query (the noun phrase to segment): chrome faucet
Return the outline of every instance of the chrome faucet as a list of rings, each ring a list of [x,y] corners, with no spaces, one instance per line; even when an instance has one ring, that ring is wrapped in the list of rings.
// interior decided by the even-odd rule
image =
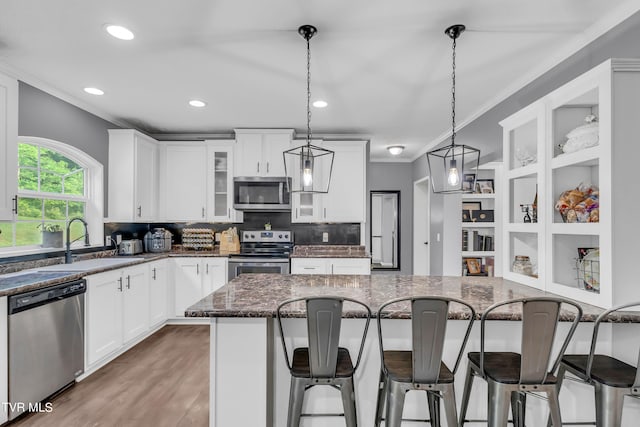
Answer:
[[[84,226],[84,230],[85,232],[84,236],[85,240],[85,246],[89,246],[89,241],[88,224],[84,219],[79,217],[75,217],[70,220],[67,225],[66,234],[66,240],[65,263],[68,264],[73,262],[71,250],[70,231],[71,224],[76,220],[81,222]],[[82,235],[76,239],[72,241],[74,242],[83,237]]]

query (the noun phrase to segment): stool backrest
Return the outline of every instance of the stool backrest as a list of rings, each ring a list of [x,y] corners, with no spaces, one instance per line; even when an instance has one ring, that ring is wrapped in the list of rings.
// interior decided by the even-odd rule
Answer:
[[[640,302],[634,302],[618,306],[605,311],[598,316],[595,322],[592,339],[590,352],[588,358],[586,370],[586,375],[590,380],[592,366],[596,348],[599,328],[601,323],[609,318],[610,315],[622,310],[634,307],[640,307]],[[640,368],[640,353],[636,364],[636,374],[633,386],[632,387],[633,394],[640,394]],[[640,315],[637,311],[635,315]],[[621,313],[619,316],[623,316]]]
[[[469,312],[469,321],[465,336],[462,342],[453,371],[455,374],[471,330],[471,327],[475,317],[475,311],[470,305],[463,301],[451,298],[439,297],[411,297],[399,298],[384,303],[380,308],[378,314],[378,326],[381,355],[385,371],[381,319],[384,315],[384,310],[390,306],[406,302],[411,302],[412,356],[413,382],[426,384],[437,383],[439,377],[446,334],[446,329],[450,303],[455,302],[466,307]]]
[[[521,357],[519,384],[540,384],[544,382],[549,372],[555,372],[582,316],[582,309],[577,303],[561,298],[542,297],[538,298],[522,298],[500,302],[488,307],[481,317],[481,343],[480,366],[481,372],[484,373],[485,333],[485,323],[493,311],[501,307],[509,305],[521,305],[522,315]],[[571,306],[577,310],[572,325],[564,340],[550,370],[549,364],[553,356],[553,346],[561,309],[563,304]]]
[[[286,363],[289,370],[293,370],[287,349],[282,322],[283,309],[287,306],[304,301],[305,313],[297,313],[292,317],[300,317],[306,314],[308,341],[310,375],[315,378],[331,378],[335,377],[344,303],[345,301],[356,304],[363,309],[363,313],[358,313],[353,317],[362,317],[366,319],[360,344],[359,352],[353,370],[356,370],[360,362],[371,317],[371,311],[367,305],[354,299],[334,296],[324,296],[320,297],[304,297],[287,300],[278,305],[276,313]]]

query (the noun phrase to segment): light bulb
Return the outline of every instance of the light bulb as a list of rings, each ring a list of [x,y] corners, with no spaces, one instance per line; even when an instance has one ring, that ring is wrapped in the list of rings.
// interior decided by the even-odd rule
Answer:
[[[303,175],[303,183],[305,187],[311,186],[313,182],[313,172],[310,160],[305,160],[304,162]]]
[[[450,162],[450,166],[448,174],[448,181],[449,185],[453,186],[457,186],[460,182],[460,178],[459,169],[458,171],[456,160],[452,159]]]

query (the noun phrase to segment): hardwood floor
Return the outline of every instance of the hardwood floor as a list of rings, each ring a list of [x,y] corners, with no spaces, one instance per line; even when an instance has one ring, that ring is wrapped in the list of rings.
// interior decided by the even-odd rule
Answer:
[[[209,417],[209,325],[168,325],[98,371],[53,399],[53,409],[51,413],[30,414],[8,425],[12,427],[53,426],[77,427],[94,426],[151,426],[165,427],[207,426]]]

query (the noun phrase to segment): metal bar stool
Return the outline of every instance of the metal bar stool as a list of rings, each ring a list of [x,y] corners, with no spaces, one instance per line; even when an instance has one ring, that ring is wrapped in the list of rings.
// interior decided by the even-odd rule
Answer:
[[[403,297],[383,303],[378,312],[377,321],[381,359],[381,371],[376,410],[375,427],[380,426],[385,405],[387,409],[386,427],[400,427],[406,392],[410,390],[421,390],[426,391],[431,425],[440,427],[439,400],[443,401],[448,426],[457,426],[457,418],[454,387],[454,376],[459,364],[475,318],[475,311],[468,303],[457,299],[442,297]],[[411,350],[385,350],[383,344],[382,319],[385,315],[385,310],[395,307],[410,301],[412,342]],[[452,371],[442,360],[450,302],[462,305],[468,313],[469,322]]]
[[[640,302],[635,302],[616,307],[606,311],[599,315],[595,322],[589,355],[564,355],[561,360],[558,375],[557,389],[559,393],[566,371],[570,372],[583,382],[594,386],[596,410],[596,427],[608,427],[621,426],[624,396],[640,397],[640,372],[637,368],[610,356],[599,354],[595,354],[600,323],[608,318],[610,314],[632,307],[640,307]]]
[[[552,425],[558,427],[562,425],[555,378],[554,374],[582,315],[582,309],[576,302],[560,298],[543,297],[539,298],[523,298],[500,302],[489,307],[481,316],[481,352],[468,352],[468,366],[460,413],[460,427],[466,422],[466,414],[474,376],[479,376],[488,382],[488,427],[507,427],[509,407],[511,403],[514,426],[524,426],[526,393],[546,392],[550,409]],[[492,312],[499,308],[510,305],[521,305],[522,321],[521,352],[485,352],[485,343],[486,321]],[[576,312],[570,329],[566,336],[550,369],[549,365],[552,358],[552,348],[560,315],[560,311],[563,305],[573,307]]]
[[[299,427],[305,391],[317,385],[328,385],[340,390],[344,409],[344,415],[347,427],[357,427],[357,419],[353,376],[360,362],[371,317],[371,310],[363,303],[353,299],[342,297],[324,296],[320,297],[306,297],[287,300],[279,305],[276,312],[286,364],[291,374],[290,394],[287,427]],[[355,366],[347,349],[339,346],[343,307],[343,303],[347,301],[363,307],[366,320]],[[305,306],[307,321],[308,347],[295,348],[290,360],[282,325],[282,308],[303,301]]]

